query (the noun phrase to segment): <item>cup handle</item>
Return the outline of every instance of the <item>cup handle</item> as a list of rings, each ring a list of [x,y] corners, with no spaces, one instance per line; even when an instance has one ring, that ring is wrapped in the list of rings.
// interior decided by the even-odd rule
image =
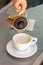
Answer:
[[[33,38],[31,41],[32,44],[31,45],[35,44],[37,42],[37,38]]]

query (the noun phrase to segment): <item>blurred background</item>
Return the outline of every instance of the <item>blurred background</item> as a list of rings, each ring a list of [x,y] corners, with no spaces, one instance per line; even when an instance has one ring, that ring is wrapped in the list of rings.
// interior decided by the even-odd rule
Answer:
[[[0,0],[0,10],[2,8],[10,2],[12,0]]]

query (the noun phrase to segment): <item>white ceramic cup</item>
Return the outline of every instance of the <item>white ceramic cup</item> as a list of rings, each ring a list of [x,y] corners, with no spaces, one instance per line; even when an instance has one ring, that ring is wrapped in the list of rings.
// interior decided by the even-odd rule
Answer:
[[[31,36],[25,33],[19,33],[13,36],[13,44],[17,50],[23,51],[27,49],[29,47],[37,42],[37,38]]]

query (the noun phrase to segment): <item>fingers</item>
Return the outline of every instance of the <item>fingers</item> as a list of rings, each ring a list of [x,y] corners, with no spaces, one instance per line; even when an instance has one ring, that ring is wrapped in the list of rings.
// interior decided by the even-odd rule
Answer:
[[[21,4],[21,8],[18,13],[20,15],[24,13],[27,7],[27,3],[25,1],[25,5],[24,3]]]
[[[15,0],[13,4],[16,9],[19,9],[20,1],[16,0]]]
[[[26,0],[14,0],[13,4],[15,8],[19,11],[18,14],[20,15],[24,13],[26,9],[27,5],[27,4]]]
[[[22,7],[20,11],[19,10],[18,15],[20,15],[24,13],[25,11],[24,7]]]
[[[21,9],[18,13],[20,15],[24,13],[26,9],[27,5],[23,5],[22,4]]]

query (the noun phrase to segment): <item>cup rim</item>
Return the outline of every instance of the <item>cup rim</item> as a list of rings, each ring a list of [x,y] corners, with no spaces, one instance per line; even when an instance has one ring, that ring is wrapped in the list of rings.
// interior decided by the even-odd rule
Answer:
[[[13,36],[13,40],[14,42],[14,38],[15,38],[20,35],[22,34],[30,37],[30,41],[25,43],[26,44],[30,43],[30,42],[33,37],[26,33],[19,33]],[[25,45],[22,43],[21,43],[21,44]]]

